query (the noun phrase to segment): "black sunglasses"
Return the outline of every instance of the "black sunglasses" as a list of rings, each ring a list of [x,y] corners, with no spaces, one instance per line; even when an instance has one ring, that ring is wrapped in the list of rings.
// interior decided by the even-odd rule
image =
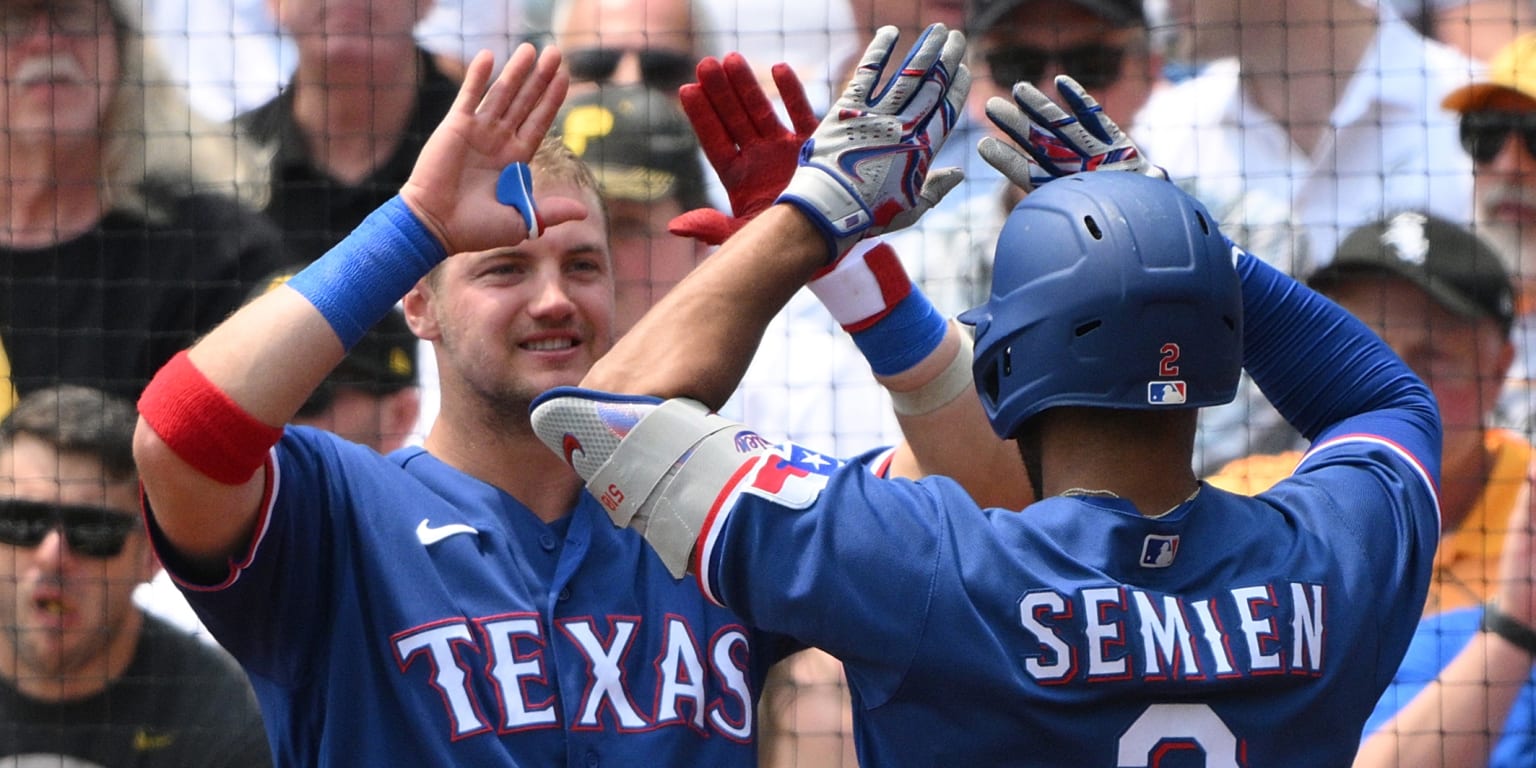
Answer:
[[[137,517],[118,510],[99,506],[62,504],[13,498],[0,499],[0,542],[12,546],[31,548],[38,546],[53,529],[62,528],[67,545],[72,552],[87,557],[102,559],[114,557],[123,550],[127,537],[141,526]]]
[[[612,77],[624,55],[633,51],[637,56],[642,80],[648,87],[664,90],[673,90],[690,81],[695,73],[695,61],[690,54],[677,51],[661,49],[632,49],[595,47],[572,50],[564,54],[572,80],[580,82],[606,82]]]
[[[1463,113],[1460,123],[1460,138],[1462,146],[1476,163],[1485,164],[1493,161],[1504,147],[1511,133],[1518,133],[1526,152],[1536,159],[1536,113],[1489,111]]]
[[[1058,50],[1052,50],[1023,45],[1005,47],[986,52],[985,57],[993,82],[1002,89],[1009,90],[1018,82],[1039,83],[1050,65],[1054,61],[1059,71],[1073,77],[1081,86],[1090,91],[1111,85],[1119,78],[1126,48],[1102,44],[1089,44]]]

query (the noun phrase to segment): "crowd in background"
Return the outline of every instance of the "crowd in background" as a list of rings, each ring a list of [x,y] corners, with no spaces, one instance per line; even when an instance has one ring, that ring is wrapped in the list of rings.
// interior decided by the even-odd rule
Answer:
[[[1499,593],[1501,554],[1531,537],[1510,522],[1528,501],[1536,390],[1536,36],[1536,6],[1524,0],[477,0],[58,0],[0,2],[0,376],[0,498],[0,765],[12,754],[72,754],[105,765],[223,765],[176,749],[206,741],[226,764],[265,764],[253,701],[204,723],[193,705],[139,705],[144,674],[187,692],[240,681],[167,578],[157,574],[140,529],[96,536],[81,515],[136,516],[132,469],[111,463],[129,439],[121,413],[162,365],[233,311],[328,251],[405,183],[428,136],[448,112],[471,55],[486,47],[503,63],[519,41],[558,45],[574,83],[554,130],[595,175],[607,214],[621,333],[707,254],[705,244],[667,232],[681,213],[730,205],[677,99],[699,59],[741,50],[767,84],[772,63],[791,63],[820,115],[878,26],[895,24],[910,41],[931,21],[966,31],[975,86],[937,165],[962,166],[967,178],[915,227],[888,239],[915,281],[949,317],[986,301],[997,232],[1022,193],[976,155],[976,141],[991,131],[983,106],[1022,80],[1053,94],[1055,75],[1073,75],[1173,182],[1200,198],[1235,242],[1339,302],[1383,336],[1436,393],[1445,427],[1441,554],[1415,647],[1364,737],[1360,765],[1416,765],[1429,748],[1449,765],[1536,766],[1536,689],[1527,655],[1510,672],[1486,658],[1465,660],[1486,602]],[[845,456],[901,439],[890,401],[846,332],[804,291],[768,327],[761,350],[724,412],[783,438]],[[385,453],[423,440],[441,409],[435,357],[395,313],[357,346],[296,418]],[[805,767],[855,764],[847,690],[836,662],[810,650],[779,663],[762,698],[760,764]],[[1291,471],[1306,447],[1246,380],[1233,404],[1201,414],[1196,471],[1219,485],[1257,494]],[[20,481],[24,448],[63,485],[72,429],[100,432],[89,494],[56,499]],[[127,705],[180,716],[180,722],[124,714]],[[99,685],[38,684],[87,676]],[[202,647],[182,644],[181,630],[202,635]],[[57,424],[68,413],[99,425]]]

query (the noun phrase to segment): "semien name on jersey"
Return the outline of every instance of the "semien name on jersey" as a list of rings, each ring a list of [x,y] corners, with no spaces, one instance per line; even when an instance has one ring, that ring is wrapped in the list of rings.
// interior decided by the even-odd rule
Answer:
[[[1086,588],[1070,594],[1052,590],[1029,591],[1018,602],[1020,624],[1038,647],[1024,651],[1024,668],[1031,677],[1045,685],[1085,682],[1221,679],[1266,675],[1320,676],[1323,668],[1325,587],[1320,584],[1289,582],[1240,587],[1202,599],[1114,587]]]

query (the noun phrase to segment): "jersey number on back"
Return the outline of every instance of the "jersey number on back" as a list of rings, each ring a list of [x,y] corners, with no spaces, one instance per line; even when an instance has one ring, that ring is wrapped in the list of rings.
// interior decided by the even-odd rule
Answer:
[[[1197,750],[1205,754],[1205,768],[1238,768],[1238,741],[1233,733],[1207,704],[1158,704],[1148,707],[1120,738],[1116,768],[1156,768],[1165,754],[1182,750]]]

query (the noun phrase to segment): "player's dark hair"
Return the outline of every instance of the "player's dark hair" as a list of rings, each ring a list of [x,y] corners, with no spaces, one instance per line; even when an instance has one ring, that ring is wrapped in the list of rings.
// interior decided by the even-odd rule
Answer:
[[[137,421],[135,406],[125,400],[91,387],[68,385],[36,391],[23,397],[0,423],[0,447],[10,448],[18,435],[27,435],[46,442],[61,452],[87,455],[99,461],[110,478],[117,480],[133,480],[137,476],[132,454],[133,436]]]

